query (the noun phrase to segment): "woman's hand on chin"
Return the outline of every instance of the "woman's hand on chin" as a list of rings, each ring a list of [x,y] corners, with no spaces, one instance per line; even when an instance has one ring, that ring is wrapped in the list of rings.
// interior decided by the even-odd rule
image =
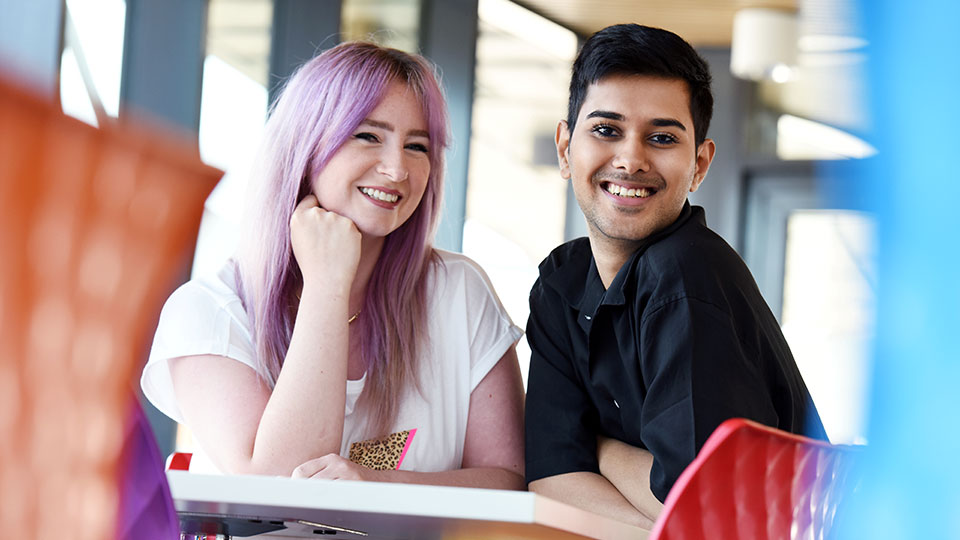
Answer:
[[[298,466],[292,473],[292,478],[307,478],[337,480],[372,481],[386,481],[385,475],[390,471],[377,471],[357,464],[336,454],[331,453],[319,458],[312,459]]]
[[[304,283],[333,284],[345,285],[349,288],[353,281],[359,263],[361,248],[361,233],[350,219],[324,209],[319,204],[315,195],[309,194],[296,207],[290,220],[291,240],[294,255],[303,275]]]

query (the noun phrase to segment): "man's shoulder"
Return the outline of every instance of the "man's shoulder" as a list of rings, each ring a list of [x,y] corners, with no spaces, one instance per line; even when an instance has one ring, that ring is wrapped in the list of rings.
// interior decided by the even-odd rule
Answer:
[[[592,255],[588,237],[582,237],[567,242],[553,249],[549,255],[540,263],[539,268],[540,279],[547,278],[554,274],[567,272],[572,270],[574,266],[577,268],[589,266]]]
[[[633,261],[632,277],[637,283],[638,290],[657,291],[657,295],[677,298],[693,296],[710,301],[725,298],[730,288],[751,289],[756,287],[753,277],[738,253],[720,236],[712,230],[701,220],[691,219],[688,223],[648,247],[643,254]]]
[[[733,248],[719,235],[707,226],[701,217],[697,215],[698,209],[702,217],[702,209],[694,207],[694,216],[676,230],[653,244],[647,249],[645,257],[648,261],[680,265],[687,270],[699,268],[709,270],[709,265],[703,265],[704,262],[716,263],[718,258],[722,260],[739,261],[739,256]],[[698,260],[700,264],[691,264]]]
[[[587,275],[592,263],[592,254],[588,238],[584,237],[572,240],[561,245],[554,249],[539,265],[539,275],[530,292],[530,305],[532,310],[545,308],[549,310],[556,309],[560,304],[569,303],[575,303],[575,299],[582,295]]]

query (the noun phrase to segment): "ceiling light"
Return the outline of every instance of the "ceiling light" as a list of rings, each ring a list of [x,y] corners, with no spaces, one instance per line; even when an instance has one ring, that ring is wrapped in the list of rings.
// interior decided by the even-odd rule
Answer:
[[[795,13],[781,10],[766,8],[746,8],[738,11],[734,17],[731,50],[731,71],[735,76],[746,79],[759,80],[776,77],[784,81],[789,79],[791,66],[796,65],[797,45],[797,17]]]
[[[835,159],[866,158],[877,154],[876,149],[865,141],[847,132],[828,125],[788,114],[779,116],[777,124],[777,154],[780,159],[788,160],[805,159]]]

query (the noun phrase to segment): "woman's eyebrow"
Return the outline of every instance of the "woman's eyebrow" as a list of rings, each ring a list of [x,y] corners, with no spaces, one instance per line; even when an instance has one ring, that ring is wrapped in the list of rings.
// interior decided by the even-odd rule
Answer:
[[[371,119],[365,119],[362,124],[392,132],[394,131],[394,126],[389,123]]]
[[[365,119],[362,124],[392,132],[396,129],[394,127],[391,123],[371,119]],[[407,131],[407,136],[417,136],[424,137],[429,139],[429,133],[425,130],[415,129]]]

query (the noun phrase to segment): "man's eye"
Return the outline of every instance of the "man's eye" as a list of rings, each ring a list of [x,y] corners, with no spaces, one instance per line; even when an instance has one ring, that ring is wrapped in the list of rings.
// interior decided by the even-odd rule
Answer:
[[[618,134],[617,129],[613,127],[605,124],[601,124],[593,127],[591,131],[596,134],[602,137],[613,137]]]
[[[355,138],[371,142],[378,142],[379,138],[375,135],[371,133],[367,132],[362,132],[355,135]]]
[[[428,153],[428,147],[421,143],[411,143],[406,146],[406,148],[415,151],[424,153]]]
[[[651,135],[650,140],[654,143],[660,145],[669,145],[677,143],[678,139],[674,136],[670,134],[662,133]]]

